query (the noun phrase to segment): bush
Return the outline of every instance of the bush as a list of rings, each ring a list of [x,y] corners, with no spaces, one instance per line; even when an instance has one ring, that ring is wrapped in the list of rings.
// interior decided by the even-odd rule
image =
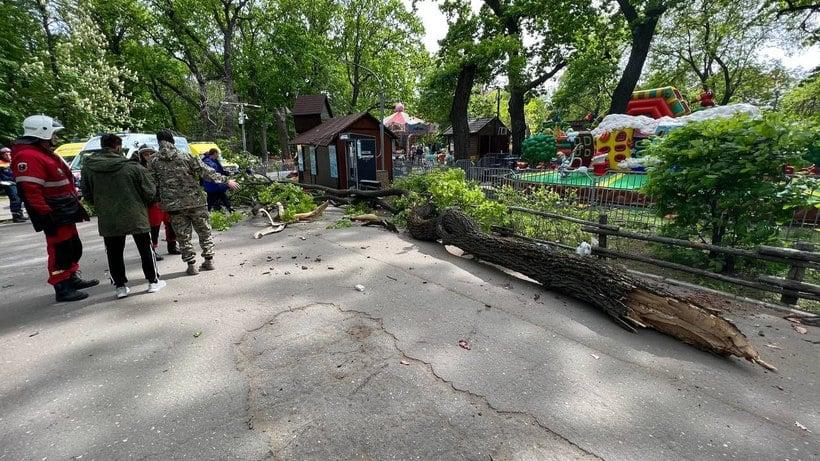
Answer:
[[[484,193],[478,184],[467,181],[464,170],[454,169],[438,169],[422,175],[410,175],[395,182],[395,187],[405,189],[411,192],[410,196],[398,198],[393,204],[399,209],[403,210],[398,218],[398,223],[403,223],[408,209],[422,204],[431,203],[440,211],[450,207],[458,207],[479,223],[484,230],[489,230],[490,226],[501,224],[506,212],[506,207],[499,203],[486,199]]]
[[[549,162],[556,156],[557,150],[556,140],[553,136],[544,134],[538,134],[525,139],[522,143],[522,159],[528,162],[530,166],[534,166],[542,162]]]
[[[800,197],[796,188],[788,188],[788,179],[784,173],[787,163],[798,167],[808,148],[817,138],[817,130],[807,126],[768,115],[757,120],[744,116],[688,124],[672,131],[661,141],[649,146],[646,153],[659,159],[661,163],[650,169],[645,192],[655,203],[657,212],[662,216],[670,217],[668,233],[677,235],[696,236],[716,244],[747,246],[770,242],[777,238],[779,225],[789,220]]]

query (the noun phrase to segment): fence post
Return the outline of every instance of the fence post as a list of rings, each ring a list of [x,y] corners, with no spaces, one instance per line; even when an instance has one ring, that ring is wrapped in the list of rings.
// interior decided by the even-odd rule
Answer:
[[[607,235],[600,233],[596,234],[598,239],[598,247],[605,249],[607,248]],[[599,213],[598,223],[604,225],[608,224],[608,215],[604,213]],[[600,259],[605,259],[605,256],[599,255]]]
[[[795,281],[802,282],[805,275],[806,269],[805,265],[797,262],[790,267],[790,268],[786,279]],[[796,305],[799,298],[791,294],[784,293],[781,297],[781,303],[789,305]],[[814,244],[799,242],[794,245],[794,248],[803,251],[814,251]]]

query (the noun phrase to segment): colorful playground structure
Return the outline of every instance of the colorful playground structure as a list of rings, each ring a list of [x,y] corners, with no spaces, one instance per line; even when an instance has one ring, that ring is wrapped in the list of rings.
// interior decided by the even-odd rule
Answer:
[[[680,117],[691,113],[689,106],[686,100],[675,87],[670,86],[660,88],[638,91],[633,92],[631,99],[628,104],[626,114],[635,116],[642,115],[657,119],[665,116],[670,117]]]

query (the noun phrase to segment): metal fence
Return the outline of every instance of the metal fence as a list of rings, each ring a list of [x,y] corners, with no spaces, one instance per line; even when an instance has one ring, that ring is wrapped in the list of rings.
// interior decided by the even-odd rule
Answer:
[[[647,180],[646,174],[638,172],[597,176],[590,172],[584,173],[574,172],[563,178],[557,170],[514,170],[507,168],[496,168],[462,164],[457,166],[465,170],[468,179],[479,183],[490,198],[495,198],[499,189],[503,187],[510,187],[522,193],[528,193],[543,187],[560,195],[564,203],[575,211],[579,208],[587,208],[589,217],[606,214],[611,224],[638,231],[657,233],[670,218],[658,215],[650,200],[640,190]],[[820,210],[812,208],[795,211],[790,221],[781,226],[779,238],[790,244],[801,243],[820,243]]]

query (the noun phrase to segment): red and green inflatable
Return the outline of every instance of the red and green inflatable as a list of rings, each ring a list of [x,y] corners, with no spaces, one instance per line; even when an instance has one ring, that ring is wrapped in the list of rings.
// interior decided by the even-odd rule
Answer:
[[[628,104],[626,114],[634,116],[642,115],[657,119],[665,116],[672,117],[677,117],[689,114],[690,109],[687,103],[676,87],[669,86],[655,89],[637,91],[633,92],[631,99]]]

